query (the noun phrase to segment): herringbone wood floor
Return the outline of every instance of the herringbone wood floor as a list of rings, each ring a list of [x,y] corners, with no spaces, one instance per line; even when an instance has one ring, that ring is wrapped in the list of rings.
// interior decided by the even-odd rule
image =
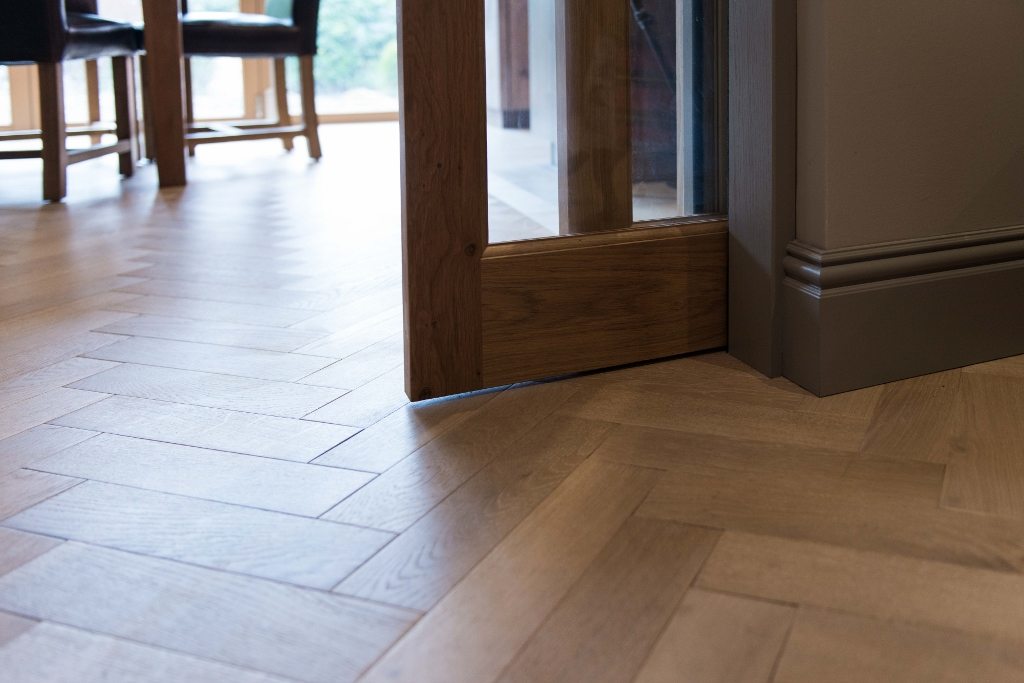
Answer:
[[[781,380],[767,380],[721,353],[410,406],[401,394],[396,129],[380,125],[326,129],[327,158],[315,168],[269,144],[201,150],[189,189],[156,194],[151,169],[122,187],[105,161],[74,168],[67,205],[40,207],[35,201],[39,176],[32,165],[0,167],[0,567],[0,670],[4,681],[581,681],[1021,681],[1024,666],[1024,359],[1013,359],[820,400]]]

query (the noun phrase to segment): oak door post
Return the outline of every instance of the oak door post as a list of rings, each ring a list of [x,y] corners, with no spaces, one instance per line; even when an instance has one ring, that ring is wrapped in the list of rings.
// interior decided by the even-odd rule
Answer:
[[[445,0],[441,2],[398,0],[402,147],[403,273],[406,350],[406,388],[411,399],[418,400],[477,389],[482,387],[481,258],[487,243],[487,191],[484,14],[483,0]]]

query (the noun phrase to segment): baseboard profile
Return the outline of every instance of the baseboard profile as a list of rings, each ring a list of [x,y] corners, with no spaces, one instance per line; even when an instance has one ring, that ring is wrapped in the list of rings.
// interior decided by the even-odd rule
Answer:
[[[784,375],[819,397],[1024,353],[1024,225],[1006,228],[934,238],[828,251],[797,242],[790,243],[785,261],[783,359]]]

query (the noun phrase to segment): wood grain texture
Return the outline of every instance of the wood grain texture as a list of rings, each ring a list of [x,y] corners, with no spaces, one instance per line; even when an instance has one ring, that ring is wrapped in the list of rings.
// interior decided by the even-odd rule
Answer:
[[[301,462],[308,462],[359,431],[352,428],[315,422],[126,397],[116,396],[53,421],[59,425],[165,442]]]
[[[400,0],[398,6],[399,69],[402,131],[403,241],[407,246],[403,257],[406,354],[406,390],[411,399],[418,400],[482,388],[482,334],[480,318],[480,259],[487,242],[487,187],[484,28],[484,6],[476,0],[452,0],[439,6]],[[436,201],[440,197],[459,197],[458,202]]]
[[[163,560],[73,543],[67,543],[0,579],[0,608],[11,611],[231,664],[312,682],[351,681],[409,627],[415,613],[264,580],[233,575]],[[168,610],[154,611],[156,602],[175,606]]]
[[[562,601],[533,635],[499,679],[504,683],[532,683],[570,681],[614,682],[631,680],[643,663],[652,642],[664,628],[680,600],[713,547],[718,535],[716,531],[663,522],[653,522],[632,518],[625,523]]]
[[[800,610],[784,656],[774,680],[779,683],[801,683],[819,681],[850,683],[857,681],[899,681],[909,683],[952,683],[971,680],[997,683],[1019,681],[1024,671],[1024,646],[999,639],[979,637],[957,631],[898,621],[886,621],[831,611],[809,608]]]
[[[338,592],[424,611],[429,610],[586,459],[607,433],[608,425],[570,418],[552,417],[546,419],[513,448],[508,449],[461,486],[336,588]]]
[[[147,399],[283,417],[300,418],[338,399],[344,392],[333,389],[235,376],[134,364],[123,364],[74,383],[71,388]]]
[[[83,358],[71,358],[7,380],[0,383],[0,411],[10,409],[18,403],[55,389],[69,385],[74,382],[113,368],[116,364],[103,361]]]
[[[675,229],[666,229],[673,237],[642,239],[633,240],[624,232],[619,241],[592,247],[519,253],[490,257],[494,248],[485,253],[482,266],[483,308],[483,382],[489,387],[521,380],[632,363],[713,348],[725,344],[725,271],[727,240],[724,224],[714,224],[693,228],[690,236]]]
[[[1020,419],[1024,404],[1024,378],[966,374],[962,377],[961,394],[953,411],[952,437],[949,441],[949,463],[943,505],[953,508],[1019,519],[1024,518],[1024,500],[1020,494],[1024,481],[1024,465],[1018,455],[1024,451],[1024,426]]]
[[[56,547],[61,544],[60,540],[6,528],[0,528],[0,577]]]
[[[861,450],[868,454],[882,454],[886,457],[903,458],[946,463],[949,456],[947,445],[962,374],[957,370],[908,380],[885,386]]]
[[[698,583],[702,587],[779,601],[847,611],[884,620],[901,620],[966,631],[1024,643],[1024,577],[1017,574],[970,568],[949,564],[854,550],[837,546],[726,532],[705,565]]]
[[[36,469],[62,475],[257,508],[313,517],[319,516],[373,478],[365,473],[244,455],[105,434],[33,464]]]
[[[323,516],[326,519],[395,532],[404,531],[490,462],[515,444],[575,393],[575,388],[566,385],[548,384],[519,388],[504,392],[479,411],[473,420],[451,430],[415,452]]]
[[[141,315],[125,321],[108,325],[97,330],[105,333],[202,343],[208,343],[272,351],[290,352],[321,338],[323,334],[285,328],[251,325],[217,321],[207,321],[145,315]]]
[[[319,292],[247,287],[232,285],[220,285],[212,288],[208,284],[161,280],[149,280],[127,284],[119,288],[120,292],[166,297],[175,297],[208,301],[291,308],[304,311],[327,311],[340,303],[338,296]]]
[[[88,431],[43,424],[0,441],[0,477],[31,465],[58,452],[95,436],[97,433]]]
[[[767,683],[773,680],[772,674],[796,615],[796,610],[790,606],[696,589],[687,593],[668,627],[661,636],[636,679],[636,683],[671,683],[682,680],[701,681],[707,683]]]
[[[47,623],[40,625],[8,647],[0,649],[0,666],[8,683],[35,683],[41,681],[52,683],[132,683],[143,680],[159,683],[171,683],[185,680],[195,683],[220,683],[227,681],[242,683],[283,683],[284,679],[132,642],[127,640],[100,635],[56,624]]]
[[[308,412],[307,419],[363,428],[373,425],[410,402],[403,388],[404,368],[398,367],[317,409]],[[310,386],[311,389],[318,389],[325,393],[341,393],[337,390]]]
[[[154,296],[143,296],[111,307],[115,310],[165,317],[184,318],[188,319],[228,321],[232,323],[287,327],[313,316],[313,312],[294,309],[251,304]]]
[[[80,483],[82,480],[46,473],[27,470],[22,469],[0,478],[0,521]]]
[[[331,359],[315,356],[187,342],[138,337],[127,338],[109,337],[113,343],[96,350],[87,352],[87,357],[130,363],[278,381],[296,381],[331,364]]]
[[[403,340],[400,334],[385,339],[347,357],[343,360],[302,378],[302,383],[344,389],[360,387],[394,369],[402,366],[403,348]]]
[[[659,385],[647,385],[641,388],[610,385],[598,389],[565,409],[567,413],[586,418],[650,427],[752,440],[768,441],[835,450],[853,450],[859,447],[869,423],[866,419],[839,415],[819,414],[775,405],[778,401],[754,401],[748,392],[743,400],[710,400],[701,387],[676,389]]]
[[[439,436],[456,427],[497,396],[499,392],[483,392],[406,405],[316,459],[316,464],[380,473],[384,472]]]
[[[563,598],[649,490],[656,476],[653,471],[599,463],[585,464],[523,522],[365,675],[366,682],[414,679],[423,683],[491,680],[498,676],[554,607]]]
[[[277,513],[94,482],[87,482],[4,521],[6,527],[47,536],[67,539],[244,574],[322,589],[332,588],[393,538],[391,534]]]
[[[106,399],[106,394],[63,388],[56,388],[20,401],[6,407],[0,415],[0,440],[73,412]]]

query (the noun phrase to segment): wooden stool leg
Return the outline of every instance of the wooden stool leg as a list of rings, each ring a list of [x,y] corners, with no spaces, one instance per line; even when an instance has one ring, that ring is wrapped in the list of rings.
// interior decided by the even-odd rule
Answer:
[[[136,115],[134,61],[131,57],[116,57],[112,59],[113,83],[116,113],[116,129],[118,141],[126,141],[130,144],[128,151],[119,153],[120,172],[125,178],[133,175],[138,160],[136,155],[135,140],[137,136],[137,120]]]
[[[300,61],[302,108],[303,119],[310,157],[315,160],[319,160],[322,156],[318,132],[318,117],[316,111],[315,96],[314,63],[312,56],[301,56]]]
[[[147,61],[147,57],[141,54],[140,59],[142,100],[144,135],[145,142],[144,149],[144,156],[150,162],[155,161],[155,152],[153,122],[153,110],[151,96],[151,86]]]
[[[98,60],[90,60],[85,62],[85,71],[89,124],[94,125],[100,122],[102,117],[101,112],[99,86],[99,81]],[[98,145],[102,140],[102,135],[98,134],[90,135],[91,145]]]
[[[283,126],[288,126],[292,125],[292,119],[290,115],[287,95],[286,62],[284,58],[274,59],[274,82],[277,114],[278,118],[278,125]],[[282,139],[285,150],[291,152],[294,148],[294,139],[289,136]]]
[[[186,129],[191,130],[195,121],[194,110],[192,80],[191,65],[193,60],[186,58],[184,61],[184,91],[185,101]],[[189,157],[195,157],[196,151],[196,145],[191,143],[187,143],[187,149]]]
[[[63,69],[61,63],[39,63],[38,70],[42,143],[43,177],[43,195],[45,200],[55,202],[62,200],[66,195],[66,181],[68,154],[66,146],[66,129],[63,90]]]

